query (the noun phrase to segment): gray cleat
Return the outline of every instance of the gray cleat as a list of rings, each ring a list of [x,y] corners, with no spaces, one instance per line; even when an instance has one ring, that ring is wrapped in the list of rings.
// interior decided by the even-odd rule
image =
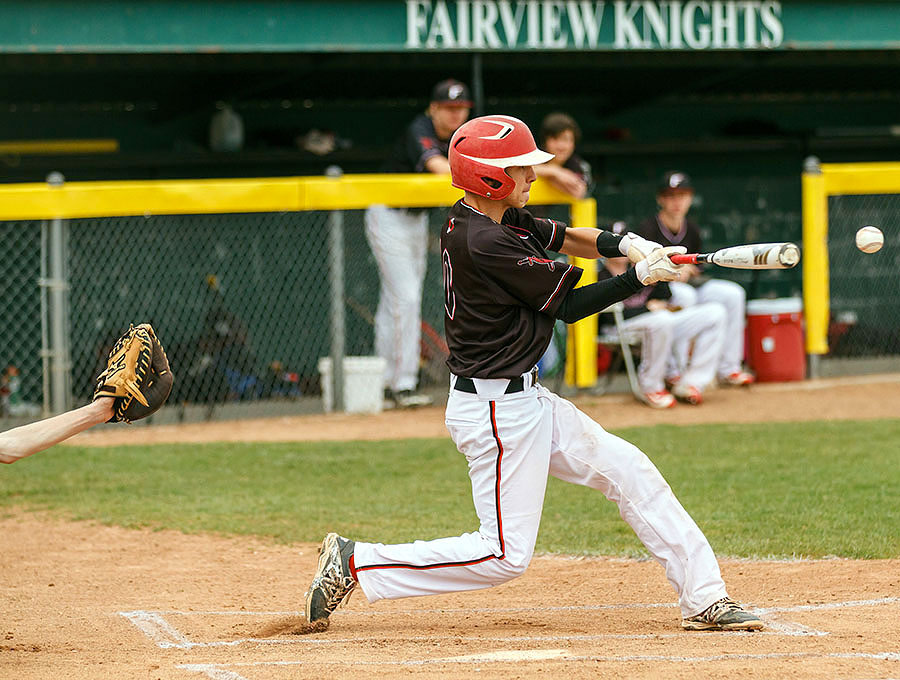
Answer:
[[[682,625],[685,630],[759,630],[763,628],[763,623],[758,617],[745,611],[741,606],[731,599],[726,597],[717,601],[703,612],[694,616],[683,619]]]
[[[326,619],[341,605],[346,602],[357,584],[351,573],[349,561],[354,552],[355,542],[344,538],[335,533],[329,533],[323,541],[319,554],[318,568],[305,596],[306,617],[309,623]]]

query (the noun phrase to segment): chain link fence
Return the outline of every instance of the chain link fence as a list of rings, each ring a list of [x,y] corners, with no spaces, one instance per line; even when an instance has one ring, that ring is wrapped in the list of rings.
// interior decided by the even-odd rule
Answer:
[[[4,311],[3,321],[0,325],[0,419],[19,419],[41,415],[43,404],[42,314],[42,233],[46,228],[42,222],[0,222],[0,241],[3,245],[4,259],[3,273],[0,277],[0,298]]]
[[[828,199],[828,243],[831,315],[828,334],[830,360],[856,360],[857,366],[863,360],[874,369],[900,370],[900,308],[897,301],[900,294],[897,272],[900,265],[900,195],[894,194],[833,196]],[[884,233],[885,241],[881,250],[873,254],[862,253],[855,246],[855,232],[865,225],[877,226]]]
[[[67,409],[90,401],[94,381],[117,337],[132,323],[150,322],[162,338],[177,380],[166,408],[151,418],[155,422],[319,412],[323,409],[318,360],[331,354],[332,291],[329,280],[329,246],[330,212],[176,215],[55,220],[64,242],[67,288],[67,366],[71,376]],[[0,222],[7,259],[1,292],[7,319],[0,329],[0,361],[4,370],[3,419],[30,418],[56,410],[48,401],[46,375],[53,371],[44,339],[54,320],[40,302],[48,287],[42,265],[50,250],[48,222]],[[379,274],[364,232],[364,210],[343,211],[344,355],[374,355],[374,318],[379,296]],[[443,310],[437,224],[447,209],[433,209],[423,307],[422,387],[447,389],[443,350]]]

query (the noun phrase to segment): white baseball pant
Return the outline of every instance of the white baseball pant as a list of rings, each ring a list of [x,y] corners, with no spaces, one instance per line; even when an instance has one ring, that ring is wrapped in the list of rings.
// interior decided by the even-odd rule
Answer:
[[[728,280],[710,279],[697,288],[685,283],[677,282],[669,282],[672,294],[671,303],[686,308],[699,303],[718,303],[726,310],[726,321],[722,351],[716,370],[717,377],[721,378],[742,370],[742,362],[744,354],[744,336],[746,309],[746,292],[740,284]],[[684,355],[676,357],[676,361],[684,363]]]
[[[426,212],[415,213],[402,209],[395,209],[373,204],[365,213],[366,235],[379,268],[380,276],[380,296],[375,318],[375,353],[386,360],[384,385],[394,391],[415,390],[417,386],[420,354],[421,324],[421,308],[426,262],[428,216]]]
[[[539,526],[548,474],[570,482],[597,489],[618,505],[619,513],[664,568],[685,617],[700,613],[727,593],[710,544],[650,460],[637,447],[609,433],[566,400],[524,377],[526,388],[522,393],[504,394],[508,380],[474,380],[480,394],[469,394],[451,388],[446,411],[446,425],[458,449],[466,456],[476,511],[480,522],[479,530],[451,538],[392,545],[356,542],[354,561],[359,583],[369,601],[480,589],[500,584],[523,573],[531,560]]]
[[[726,320],[725,310],[720,305],[703,303],[678,311],[663,310],[644,313],[624,321],[624,331],[639,333],[641,338],[641,359],[638,371],[638,382],[643,392],[650,393],[664,389],[664,379],[677,374],[687,384],[702,390],[713,381],[722,350]]]

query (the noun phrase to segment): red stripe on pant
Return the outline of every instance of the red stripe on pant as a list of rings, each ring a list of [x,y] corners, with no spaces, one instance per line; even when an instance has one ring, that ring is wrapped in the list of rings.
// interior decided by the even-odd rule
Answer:
[[[500,500],[501,496],[501,468],[504,449],[500,438],[496,421],[496,401],[489,402],[492,433],[497,445],[498,451],[496,462],[495,504],[498,528],[498,536],[501,550],[501,554],[497,556],[492,554],[472,560],[457,562],[449,562],[424,565],[394,564],[355,565],[355,572],[384,569],[402,569],[425,570],[450,567],[471,566],[493,559],[505,560],[505,544],[502,527],[502,516]]]

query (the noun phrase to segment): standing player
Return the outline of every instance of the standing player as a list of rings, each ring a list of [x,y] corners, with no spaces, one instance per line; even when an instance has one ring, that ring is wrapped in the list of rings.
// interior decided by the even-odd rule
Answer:
[[[366,235],[378,265],[381,279],[380,296],[375,318],[375,352],[386,361],[385,384],[386,403],[402,407],[426,406],[432,401],[428,396],[417,392],[421,333],[421,306],[426,264],[428,212],[424,209],[408,208],[392,208],[382,205],[373,205],[365,213]],[[450,172],[447,150],[450,137],[468,117],[472,104],[468,88],[457,80],[445,80],[434,86],[428,110],[414,119],[398,143],[384,170],[393,173],[430,172],[440,174]]]
[[[369,601],[478,589],[500,584],[523,573],[533,555],[548,475],[600,490],[619,506],[620,514],[662,565],[679,598],[685,629],[759,629],[763,623],[728,598],[715,556],[708,542],[649,459],[633,445],[609,433],[567,401],[536,383],[534,366],[547,345],[555,318],[571,322],[595,313],[651,283],[676,277],[680,269],[667,256],[681,248],[664,248],[631,234],[623,236],[595,229],[573,229],[555,221],[536,219],[523,209],[536,176],[533,165],[546,161],[550,155],[537,149],[530,130],[517,118],[496,115],[477,118],[463,125],[452,138],[449,152],[453,185],[465,190],[465,197],[452,207],[441,237],[444,276],[445,318],[451,376],[445,423],[456,445],[466,458],[480,529],[457,537],[395,545],[355,542],[330,532],[323,541],[317,572],[305,597],[308,621],[325,621],[359,584]],[[574,289],[582,270],[547,258],[547,249],[583,257],[626,255],[638,264],[623,275]]]
[[[671,284],[673,303],[685,309],[698,303],[717,303],[726,310],[726,326],[722,352],[717,368],[717,376],[721,384],[744,387],[754,382],[754,376],[742,369],[744,338],[746,294],[742,286],[734,282],[708,278],[696,265],[686,265],[681,278]],[[693,202],[694,191],[689,177],[684,172],[666,172],[658,188],[656,199],[660,209],[656,215],[644,221],[638,228],[638,233],[663,244],[684,246],[692,253],[704,253],[698,224],[686,216]],[[676,396],[689,401],[693,394],[687,385],[679,386],[680,373],[686,361],[686,353],[675,356],[669,370],[668,382]]]

